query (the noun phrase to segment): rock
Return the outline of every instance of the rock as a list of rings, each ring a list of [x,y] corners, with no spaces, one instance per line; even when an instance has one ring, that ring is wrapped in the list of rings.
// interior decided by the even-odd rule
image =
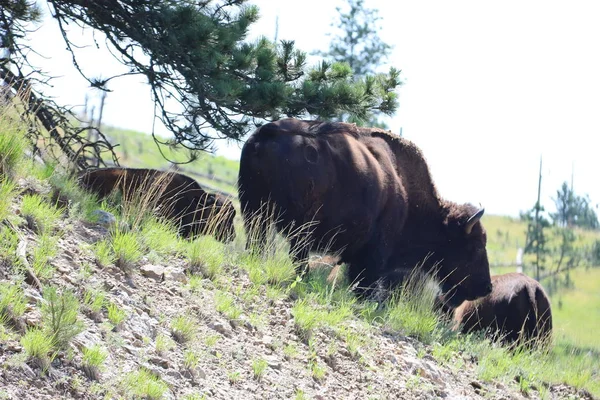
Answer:
[[[29,288],[24,289],[24,295],[27,300],[29,304],[35,304],[43,300],[43,299],[40,293],[36,290],[28,287]]]
[[[149,264],[144,264],[140,269],[141,273],[145,276],[149,278],[153,279],[157,281],[162,281],[165,272],[165,268],[161,266],[157,265]]]
[[[107,228],[109,228],[115,225],[116,221],[116,220],[115,216],[111,213],[103,210],[97,209],[92,212],[92,217],[96,219],[96,223],[101,226]]]
[[[209,327],[213,329],[219,333],[227,337],[231,337],[232,334],[231,329],[227,328],[228,327],[224,324],[220,322],[215,322],[211,324],[209,324]]]
[[[281,362],[274,356],[266,356],[264,359],[267,363],[270,368],[277,370],[281,370],[282,366]]]
[[[273,337],[268,335],[264,335],[260,341],[258,341],[266,347],[272,350],[275,350],[275,346],[273,341],[274,341]]]
[[[183,284],[187,284],[188,283],[188,279],[182,268],[170,267],[165,269],[164,274],[164,279],[168,281],[174,281],[179,282]]]
[[[150,357],[148,361],[153,364],[157,365],[165,369],[167,369],[171,367],[171,365],[168,360],[161,357],[156,356],[154,357]]]

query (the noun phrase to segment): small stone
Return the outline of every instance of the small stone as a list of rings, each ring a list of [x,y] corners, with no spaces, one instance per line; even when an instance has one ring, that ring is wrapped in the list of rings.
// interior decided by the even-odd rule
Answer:
[[[170,364],[168,360],[161,357],[152,357],[148,359],[150,363],[154,364],[166,369],[170,368],[171,365]]]
[[[96,223],[101,226],[108,228],[112,227],[116,222],[116,220],[115,216],[111,213],[103,210],[97,209],[92,212],[92,217],[96,219]]]
[[[260,341],[264,346],[272,350],[276,349],[275,348],[274,341],[273,337],[268,335],[264,335]]]
[[[264,358],[270,368],[277,370],[281,370],[282,366],[281,362],[275,357],[273,356],[268,356]]]
[[[223,323],[219,322],[215,322],[209,325],[209,327],[210,327],[219,333],[227,337],[231,337],[231,330],[226,327]]]
[[[170,281],[174,281],[179,282],[183,284],[187,284],[188,283],[188,279],[184,272],[185,271],[181,268],[166,268],[164,272],[164,279]]]
[[[157,281],[162,281],[164,275],[165,269],[164,267],[158,265],[148,264],[144,264],[140,269],[141,273],[145,276],[149,278],[153,279]]]

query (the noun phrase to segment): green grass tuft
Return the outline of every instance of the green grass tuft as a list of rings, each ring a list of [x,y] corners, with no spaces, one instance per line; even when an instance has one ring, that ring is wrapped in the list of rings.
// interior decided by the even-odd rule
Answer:
[[[184,315],[179,315],[171,321],[171,331],[173,336],[177,342],[182,343],[188,342],[194,338],[196,331],[196,322],[188,316]]]
[[[107,307],[107,315],[110,322],[118,329],[120,328],[122,324],[125,320],[127,316],[126,311],[120,308],[115,303],[109,303]]]
[[[34,194],[23,196],[21,207],[21,215],[28,220],[31,228],[37,233],[43,234],[46,233],[50,233],[57,227],[62,215],[62,210],[47,203],[40,195]]]
[[[136,371],[126,374],[124,378],[124,388],[126,393],[131,397],[138,399],[142,399],[157,400],[161,398],[168,389],[168,385],[160,378],[143,368]]]
[[[15,323],[17,319],[23,315],[26,309],[27,303],[22,289],[17,285],[11,282],[0,282],[0,324]]]
[[[0,175],[9,176],[15,173],[23,158],[25,150],[27,147],[27,141],[25,137],[26,130],[25,125],[6,117],[4,109],[0,113]]]
[[[113,233],[111,240],[111,248],[113,256],[113,263],[126,272],[131,272],[133,265],[141,259],[142,255],[142,248],[141,248],[139,235],[135,232],[122,232],[118,230]]]
[[[38,238],[37,244],[33,250],[31,266],[35,272],[37,277],[43,280],[51,278],[53,276],[55,269],[49,262],[52,257],[56,256],[57,250],[57,239],[48,233],[42,233]]]
[[[20,341],[26,354],[45,372],[48,368],[55,355],[52,351],[54,347],[54,343],[51,336],[45,330],[34,328],[27,331]]]
[[[384,317],[385,325],[392,330],[400,331],[409,336],[412,336],[426,343],[430,343],[433,341],[438,323],[438,315],[434,310],[435,298],[437,294],[437,288],[426,278],[418,275],[414,275],[409,277],[399,290],[396,291],[388,302]]]
[[[230,320],[238,320],[242,313],[242,310],[237,306],[236,306],[234,298],[230,294],[222,292],[217,292],[215,295],[215,302],[216,310],[226,316]]]
[[[83,369],[86,374],[90,379],[95,380],[99,380],[100,374],[101,369],[104,363],[108,356],[108,353],[97,344],[90,347],[83,348],[83,355],[82,359],[83,365]]]
[[[12,215],[10,209],[11,205],[16,194],[16,184],[10,180],[0,176],[0,222],[6,219]]]
[[[211,280],[214,280],[223,273],[223,265],[225,261],[224,245],[210,236],[202,236],[187,244],[187,254],[190,264],[190,270],[194,272],[198,271],[203,275]]]
[[[262,359],[256,359],[252,361],[252,366],[253,374],[254,378],[259,381],[262,380],[263,377],[266,372],[266,368],[268,367],[268,362]]]

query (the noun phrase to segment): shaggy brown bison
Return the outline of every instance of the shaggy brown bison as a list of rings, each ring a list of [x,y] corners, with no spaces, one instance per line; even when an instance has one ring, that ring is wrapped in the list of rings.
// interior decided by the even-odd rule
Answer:
[[[233,220],[235,216],[235,210],[231,201],[223,196],[205,192],[201,186],[192,178],[178,173],[161,171],[150,169],[120,168],[104,168],[84,172],[80,174],[79,181],[82,186],[104,198],[117,188],[122,194],[123,198],[130,198],[135,195],[145,204],[156,211],[160,215],[174,221],[178,227],[180,235],[184,237],[193,237],[199,234],[214,234],[217,239],[225,242],[230,241],[235,237]]]
[[[254,248],[264,245],[267,228],[255,229],[256,220],[266,220],[273,208],[277,216],[275,227],[289,237],[292,257],[304,264],[310,250],[323,250],[340,254],[342,262],[348,263],[349,279],[367,289],[393,269],[418,267],[428,271],[434,270],[449,301],[457,305],[466,299],[477,299],[492,291],[486,249],[486,232],[479,221],[484,211],[469,204],[460,205],[439,198],[425,160],[419,149],[409,141],[380,129],[359,128],[352,124],[284,119],[261,127],[252,134],[242,149],[238,182],[240,199],[247,231],[254,230],[247,245]],[[309,227],[300,231],[299,226]]]
[[[464,333],[482,330],[487,330],[489,335],[509,343],[515,343],[536,344],[548,338],[552,330],[552,318],[550,302],[541,285],[535,280],[520,273],[509,273],[492,277],[493,288],[491,293],[487,296],[474,301],[466,301],[453,310],[453,317],[454,329],[459,329]]]

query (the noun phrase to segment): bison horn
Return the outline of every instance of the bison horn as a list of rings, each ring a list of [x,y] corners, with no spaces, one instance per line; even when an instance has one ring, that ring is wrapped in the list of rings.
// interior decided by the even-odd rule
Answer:
[[[480,220],[484,213],[484,208],[482,208],[479,210],[468,219],[465,225],[465,232],[468,236],[470,234],[473,227],[476,223],[476,222]]]

